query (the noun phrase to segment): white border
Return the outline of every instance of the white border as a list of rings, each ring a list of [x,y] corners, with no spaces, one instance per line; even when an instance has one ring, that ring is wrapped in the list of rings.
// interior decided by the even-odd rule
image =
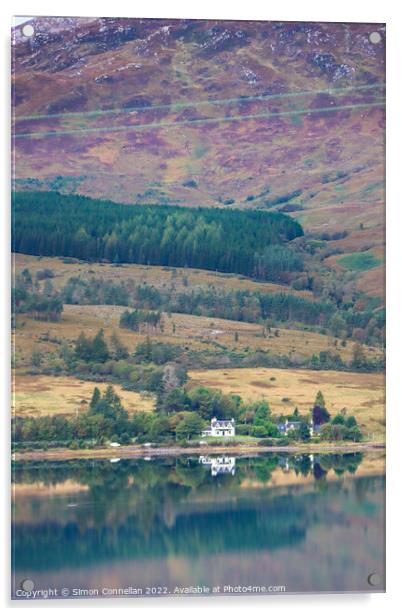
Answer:
[[[9,343],[7,334],[1,337],[0,370],[2,377],[2,420],[1,441],[3,445],[2,470],[0,474],[3,488],[2,502],[7,514],[2,516],[3,548],[6,558],[1,559],[1,595],[5,608],[17,610],[51,608],[92,611],[100,609],[128,609],[142,612],[156,607],[168,614],[184,610],[216,612],[226,610],[236,615],[249,606],[256,613],[267,614],[267,610],[288,614],[317,614],[329,616],[341,612],[379,616],[377,611],[384,609],[388,611],[401,602],[399,597],[401,516],[399,507],[401,490],[400,465],[401,422],[400,383],[402,337],[401,332],[401,252],[402,212],[401,150],[402,142],[401,104],[402,18],[396,0],[338,0],[330,2],[319,0],[283,0],[277,3],[260,0],[247,0],[236,5],[232,0],[205,0],[201,3],[194,4],[184,0],[148,0],[144,4],[118,0],[104,5],[92,0],[57,3],[47,0],[16,0],[3,3],[1,8],[2,48],[5,52],[1,85],[4,108],[9,109],[9,40],[12,15],[93,15],[111,16],[287,20],[292,21],[326,21],[387,23],[387,304],[388,314],[387,422],[388,426],[387,445],[388,456],[387,469],[387,593],[370,595],[310,595],[205,599],[103,601],[46,602],[23,604],[9,603],[9,518],[7,504],[9,497],[9,461],[7,435],[7,407],[9,403]],[[3,175],[2,196],[2,264],[0,281],[3,289],[1,307],[4,327],[3,332],[8,332],[9,239],[9,111],[1,124],[3,134],[1,151]]]

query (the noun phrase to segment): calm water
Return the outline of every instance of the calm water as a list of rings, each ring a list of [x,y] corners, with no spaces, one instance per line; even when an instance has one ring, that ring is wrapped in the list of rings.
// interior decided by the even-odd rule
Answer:
[[[13,527],[13,596],[19,597],[23,580],[32,580],[36,590],[56,589],[59,597],[63,588],[68,589],[69,596],[105,596],[126,590],[126,595],[192,592],[228,592],[228,587],[263,586],[286,586],[286,592],[336,591],[378,591],[384,589],[384,474],[382,453],[364,457],[360,454],[307,456],[263,455],[256,457],[184,457],[157,459],[18,463],[14,464]]]

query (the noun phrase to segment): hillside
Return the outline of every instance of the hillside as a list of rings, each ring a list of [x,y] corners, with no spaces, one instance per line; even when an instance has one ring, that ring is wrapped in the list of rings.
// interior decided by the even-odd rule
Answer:
[[[250,208],[289,208],[308,231],[349,231],[357,246],[382,245],[384,115],[383,82],[384,71],[385,27],[380,24],[343,24],[127,19],[39,18],[32,20],[36,35],[31,39],[24,38],[17,27],[13,40],[13,98],[15,125],[15,180],[18,187],[73,192],[119,201]],[[368,37],[373,30],[381,33],[380,43],[373,44]]]
[[[235,336],[237,323],[254,324],[261,338],[274,337],[274,328],[290,328],[311,333],[329,334],[335,337],[332,342],[336,352],[355,342],[364,342],[375,347],[380,356],[384,345],[385,314],[373,297],[371,306],[365,306],[352,280],[338,281],[328,276],[326,283],[314,292],[298,287],[303,278],[315,281],[305,273],[296,272],[297,277],[291,285],[259,281],[234,273],[227,274],[198,269],[83,261],[71,257],[48,258],[18,254],[14,255],[15,278],[13,284],[13,313],[37,319],[59,320],[62,312],[69,305],[130,307],[141,310],[174,313],[211,319],[224,319],[234,322],[230,329]],[[39,233],[35,238],[39,246],[51,239]],[[290,336],[288,348],[283,348],[283,352],[292,351],[294,345]],[[320,367],[338,367],[333,364]]]
[[[380,24],[346,24],[42,17],[30,20],[34,34],[28,38],[18,26],[12,34],[13,141],[12,244],[14,263],[12,304],[13,354],[16,394],[13,424],[15,447],[65,446],[82,450],[108,442],[187,444],[213,418],[235,418],[239,438],[305,442],[368,442],[383,439],[385,317],[384,296],[384,224],[385,26]],[[282,436],[279,414],[302,418],[295,434]],[[310,434],[309,421],[324,428]]]

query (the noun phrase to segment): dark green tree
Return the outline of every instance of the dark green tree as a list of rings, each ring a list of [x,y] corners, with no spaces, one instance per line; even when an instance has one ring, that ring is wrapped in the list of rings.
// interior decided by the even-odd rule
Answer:
[[[100,329],[94,338],[92,342],[91,355],[91,361],[103,362],[107,361],[110,357],[109,351],[106,342],[104,338],[104,333],[103,329]]]
[[[308,425],[304,422],[302,422],[296,431],[296,437],[300,440],[304,442],[309,441],[310,439],[310,430]]]
[[[189,440],[193,437],[200,436],[204,425],[204,422],[198,414],[194,412],[190,412],[177,424],[176,431],[176,435],[177,439],[182,440],[184,439]]]
[[[128,358],[129,354],[127,347],[124,345],[119,336],[116,332],[113,332],[111,338],[111,342],[114,352],[114,356],[116,360],[119,360]]]
[[[101,393],[98,387],[95,387],[93,391],[93,392],[89,407],[91,412],[96,412],[96,409],[99,402],[101,398]]]

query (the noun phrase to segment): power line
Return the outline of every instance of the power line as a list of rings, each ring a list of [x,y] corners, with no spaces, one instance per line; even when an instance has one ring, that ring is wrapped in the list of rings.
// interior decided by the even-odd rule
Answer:
[[[337,95],[349,92],[358,91],[364,91],[374,89],[379,89],[385,87],[384,83],[372,84],[329,89],[304,91],[289,93],[282,93],[221,99],[209,100],[191,101],[183,103],[176,103],[142,106],[136,106],[128,108],[123,107],[110,109],[76,112],[67,112],[51,114],[44,114],[16,117],[15,121],[39,120],[44,119],[76,117],[95,117],[108,114],[113,114],[137,112],[142,112],[166,109],[178,109],[204,105],[220,105],[255,101],[259,101],[308,96],[323,94]]]
[[[297,116],[309,114],[348,110],[352,110],[383,106],[385,105],[385,101],[379,101],[371,103],[360,103],[348,105],[316,108],[312,109],[298,109],[290,111],[276,112],[268,112],[260,114],[254,114],[234,116],[226,116],[215,118],[198,119],[179,121],[141,124],[139,125],[131,125],[104,127],[100,127],[54,131],[42,132],[20,133],[15,134],[13,138],[45,137],[80,134],[98,132],[132,132],[150,129],[159,129],[170,128],[183,125],[194,125],[247,120],[265,118]]]

